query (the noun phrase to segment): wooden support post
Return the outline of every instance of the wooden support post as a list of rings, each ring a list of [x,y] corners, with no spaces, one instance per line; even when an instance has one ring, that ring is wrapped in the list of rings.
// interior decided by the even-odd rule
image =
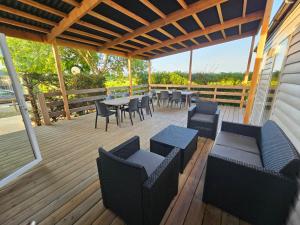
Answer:
[[[129,93],[131,97],[133,93],[132,88],[132,81],[131,66],[131,58],[128,58],[128,72],[129,86]]]
[[[258,44],[256,58],[252,77],[249,94],[245,113],[244,118],[244,123],[248,124],[249,122],[253,106],[257,85],[259,79],[259,75],[261,64],[263,59],[263,55],[266,41],[268,32],[268,28],[273,2],[273,0],[267,0],[264,16],[262,21],[262,25],[260,37]]]
[[[151,89],[151,60],[148,60],[148,91],[152,90]]]
[[[62,69],[61,60],[56,42],[55,40],[52,45],[52,48],[56,64],[56,67],[61,91],[64,105],[64,109],[66,114],[66,118],[69,120],[71,119],[69,107],[68,103],[68,99],[65,86]]]
[[[191,88],[192,82],[192,66],[193,54],[193,50],[191,50],[190,53],[189,67],[189,71],[188,84],[188,90],[192,89]]]
[[[40,108],[40,109],[43,119],[45,125],[51,125],[51,123],[48,110],[45,99],[44,93],[38,93],[37,96]]]
[[[250,69],[252,58],[255,42],[255,35],[252,36],[252,37],[249,53],[248,59],[247,66],[243,80],[242,84],[243,86],[241,100],[240,104],[240,108],[242,108],[244,105],[244,103],[246,91],[247,90],[246,87],[248,83],[248,81]]]

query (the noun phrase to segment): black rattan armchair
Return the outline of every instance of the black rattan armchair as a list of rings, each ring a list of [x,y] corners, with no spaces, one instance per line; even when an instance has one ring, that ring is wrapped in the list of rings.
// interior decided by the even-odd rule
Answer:
[[[194,106],[190,107],[188,112],[187,127],[190,128],[198,130],[198,135],[202,137],[205,137],[210,138],[214,140],[215,139],[218,127],[219,115],[220,111],[219,111],[217,103],[213,102],[208,102],[200,101]]]
[[[166,157],[164,157],[148,151],[140,150],[140,146],[139,137],[136,136],[108,152],[101,148],[99,150],[100,157],[97,159],[97,163],[101,187],[103,202],[104,206],[110,209],[119,216],[129,225],[158,225],[172,200],[177,193],[178,189],[178,179],[180,162],[179,149],[174,148]]]

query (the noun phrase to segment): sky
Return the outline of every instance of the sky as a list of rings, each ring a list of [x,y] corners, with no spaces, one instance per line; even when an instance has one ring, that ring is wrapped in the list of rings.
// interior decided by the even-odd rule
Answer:
[[[199,72],[244,72],[246,68],[249,52],[251,41],[251,37],[243,39],[222,44],[204,48],[198,49],[193,51],[192,73]],[[186,52],[178,54],[152,60],[152,71],[174,71],[178,70],[188,72],[189,66],[189,52]],[[271,19],[273,17],[279,8],[283,1],[284,0],[274,0],[274,4],[272,10]],[[256,44],[258,40],[258,36],[256,36]],[[252,58],[252,63],[253,65],[254,58]],[[255,57],[255,54],[252,56]]]

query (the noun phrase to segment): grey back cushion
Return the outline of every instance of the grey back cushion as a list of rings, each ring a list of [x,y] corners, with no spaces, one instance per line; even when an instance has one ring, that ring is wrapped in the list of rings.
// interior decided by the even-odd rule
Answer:
[[[216,111],[218,106],[216,102],[203,101],[199,101],[201,102],[198,102],[196,106],[196,110],[198,113],[209,114],[215,114]]]
[[[265,168],[272,170],[276,172],[282,173],[290,177],[298,177],[300,170],[300,160],[299,155],[293,145],[288,138],[277,124],[273,121],[269,120],[264,125],[261,130],[261,133],[259,142],[263,163]]]

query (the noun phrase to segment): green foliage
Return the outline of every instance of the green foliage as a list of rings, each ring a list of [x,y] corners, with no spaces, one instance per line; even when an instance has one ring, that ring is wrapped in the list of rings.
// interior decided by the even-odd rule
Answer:
[[[211,85],[215,84],[224,85],[241,85],[243,80],[244,74],[242,73],[234,72],[232,73],[196,73],[192,74],[192,80],[193,84],[206,85]],[[173,84],[184,85],[188,84],[188,73],[179,71],[174,71],[176,72],[155,72],[152,74],[151,81],[154,84]]]

